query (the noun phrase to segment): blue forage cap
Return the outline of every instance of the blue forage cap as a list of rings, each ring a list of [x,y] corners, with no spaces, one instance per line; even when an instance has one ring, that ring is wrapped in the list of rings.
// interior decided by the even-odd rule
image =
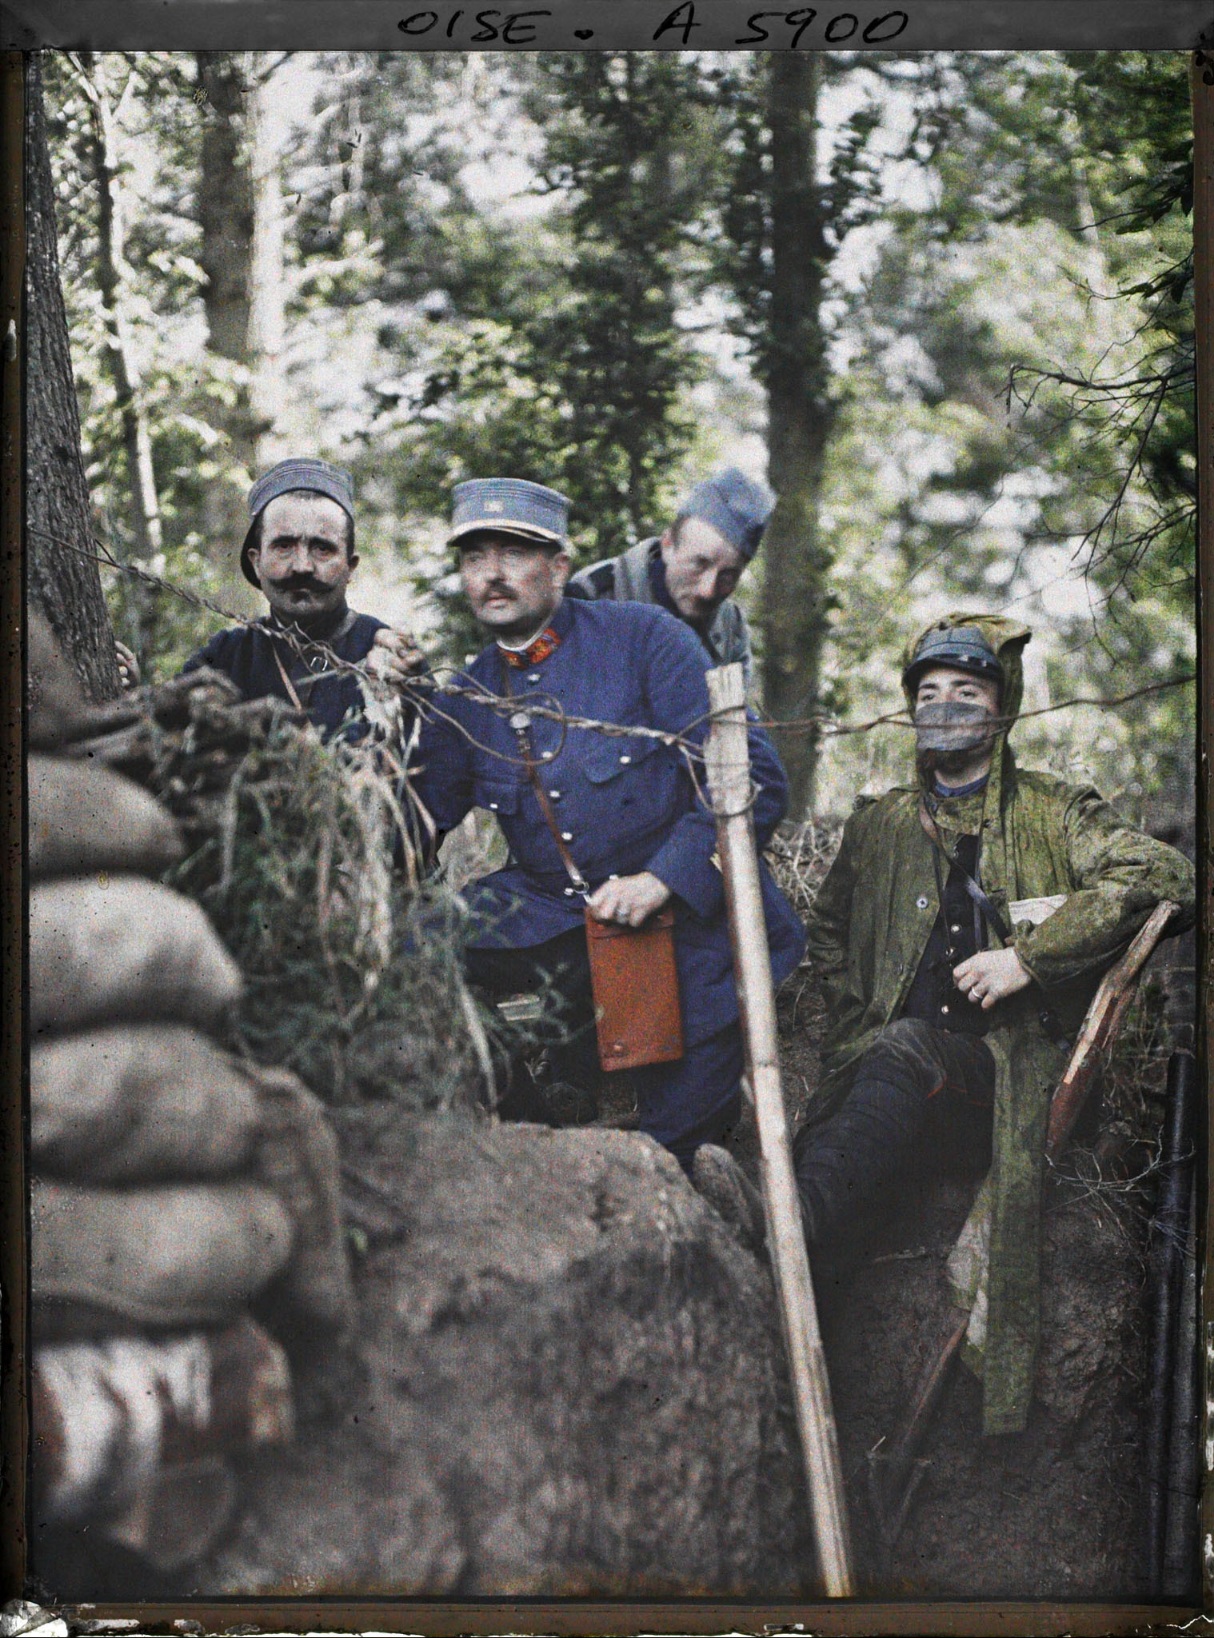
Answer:
[[[286,493],[306,491],[322,494],[333,500],[354,520],[353,481],[349,472],[316,458],[289,458],[278,463],[256,480],[249,491],[248,506],[252,522],[241,549],[240,566],[245,578],[256,587],[259,583],[251,568],[249,555],[254,543],[257,517],[270,501]]]
[[[756,554],[777,499],[768,487],[745,476],[739,469],[732,467],[714,475],[695,487],[680,508],[679,517],[696,517],[714,528],[748,561]]]
[[[249,491],[248,504],[250,517],[255,518],[270,501],[284,494],[301,490],[316,492],[331,498],[353,519],[354,515],[353,481],[349,472],[316,458],[291,458],[279,462],[256,480]]]
[[[915,689],[923,672],[932,667],[945,667],[983,677],[1002,683],[1002,669],[995,651],[979,627],[962,625],[943,629],[938,627],[929,630],[918,644],[913,657],[903,674],[903,686],[909,690]]]
[[[527,480],[511,478],[471,479],[455,485],[453,492],[453,510],[448,542],[453,544],[477,531],[516,534],[539,543],[563,547],[567,544],[569,499],[557,491]]]

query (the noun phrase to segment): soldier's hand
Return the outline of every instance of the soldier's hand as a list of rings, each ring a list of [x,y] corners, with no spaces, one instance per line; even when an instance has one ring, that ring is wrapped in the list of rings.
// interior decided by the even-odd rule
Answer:
[[[394,686],[406,685],[425,669],[425,657],[409,634],[399,630],[385,627],[376,632],[371,649],[365,663],[368,674]]]
[[[973,1002],[987,1011],[998,1002],[1026,987],[1031,981],[1031,976],[1022,965],[1014,947],[996,951],[982,951],[962,962],[953,969],[953,978],[958,988]]]
[[[588,908],[595,919],[638,927],[669,900],[672,892],[655,874],[643,872],[632,876],[613,878],[602,884],[587,901]]]
[[[139,687],[141,680],[141,673],[138,661],[132,650],[123,643],[115,641],[115,651],[120,683],[125,692]]]

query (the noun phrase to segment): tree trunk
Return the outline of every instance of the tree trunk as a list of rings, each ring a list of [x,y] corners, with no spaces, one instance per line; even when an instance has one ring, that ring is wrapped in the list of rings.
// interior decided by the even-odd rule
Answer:
[[[820,313],[829,250],[825,237],[825,208],[816,179],[816,127],[821,71],[816,55],[777,51],[768,61],[768,116],[771,162],[771,303],[764,372],[769,414],[769,478],[780,499],[765,537],[762,618],[765,644],[763,678],[765,707],[775,719],[809,717],[819,709],[820,670],[831,599],[829,584],[832,556],[820,533],[819,514],[825,455],[834,413],[829,400],[826,348]],[[790,775],[792,816],[804,815],[812,799],[817,744],[814,735],[798,731],[781,737],[781,751]]]
[[[196,55],[199,87],[204,94],[205,119],[201,149],[198,213],[203,236],[204,303],[210,351],[231,365],[232,402],[215,417],[226,440],[226,471],[208,490],[203,521],[220,569],[229,571],[224,596],[237,613],[252,611],[254,600],[239,572],[236,553],[248,526],[244,495],[255,473],[277,455],[270,438],[281,400],[280,366],[284,320],[283,232],[279,140],[270,104],[269,80],[273,71],[263,53],[201,52]]]
[[[266,60],[268,53],[252,53],[250,69],[254,83],[248,97],[249,163],[253,210],[249,268],[249,325],[250,400],[257,467],[263,468],[287,453],[276,446],[272,432],[280,414],[283,393],[282,362],[285,321],[284,278],[284,230],[281,173],[280,131],[273,102],[272,71]]]
[[[77,81],[89,102],[91,113],[88,159],[98,193],[97,227],[98,231],[97,281],[109,333],[104,357],[120,416],[130,504],[131,541],[136,557],[147,560],[161,551],[163,542],[150,427],[142,396],[142,383],[127,315],[130,271],[125,252],[125,211],[118,146],[118,117],[106,56],[82,50]],[[128,587],[136,623],[135,652],[149,653],[155,641],[158,607],[152,588],[133,580]],[[110,542],[116,555],[122,555],[118,542]],[[128,69],[128,89],[134,71]]]
[[[226,363],[231,389],[230,402],[213,407],[213,420],[224,439],[223,472],[206,487],[202,521],[214,561],[222,576],[221,599],[237,613],[254,612],[255,602],[239,571],[238,551],[248,526],[244,497],[256,469],[256,439],[249,392],[250,285],[254,206],[247,145],[245,54],[211,51],[195,54],[203,118],[197,209],[202,235],[203,298],[210,353]]]
[[[98,189],[98,284],[111,338],[105,355],[121,418],[132,505],[131,514],[136,555],[146,558],[161,550],[162,534],[149,425],[140,397],[142,384],[125,307],[128,268],[125,253],[125,211],[121,185],[114,111],[105,56],[82,51],[80,83],[92,110],[89,160]]]
[[[39,56],[31,52],[26,59],[26,140],[26,447],[27,593],[30,604],[43,613],[94,702],[112,698],[120,692],[113,633],[93,552],[93,521],[81,453],[79,414],[72,368],[55,230],[55,202],[47,140]]]

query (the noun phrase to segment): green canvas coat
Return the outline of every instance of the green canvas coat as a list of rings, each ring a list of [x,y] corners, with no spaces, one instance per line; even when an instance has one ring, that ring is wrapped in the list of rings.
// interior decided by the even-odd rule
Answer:
[[[1028,628],[996,616],[950,615],[937,626],[978,626],[998,655],[1003,675],[1001,710],[1007,724],[996,742],[990,779],[982,794],[939,803],[936,822],[951,854],[961,833],[981,832],[981,885],[1006,919],[1010,901],[1065,893],[1067,902],[1040,925],[1017,924],[1011,940],[1034,983],[993,1008],[987,1041],[997,1065],[990,1192],[992,1205],[984,1384],[984,1432],[1019,1432],[1027,1419],[1038,1339],[1041,1194],[1049,1101],[1066,1062],[1066,1049],[1053,1036],[1074,1037],[1104,972],[1127,946],[1161,898],[1179,902],[1184,913],[1168,929],[1174,933],[1193,923],[1195,890],[1193,865],[1177,851],[1127,825],[1093,788],[1070,785],[1048,774],[1020,770],[1005,740],[1022,698],[1022,651],[1031,634]],[[845,826],[839,853],[823,884],[809,919],[807,951],[826,994],[828,1025],[815,1116],[836,1107],[850,1086],[859,1060],[882,1028],[900,1015],[939,907],[931,846],[919,820],[920,789],[908,786],[860,802]],[[903,658],[908,664],[920,637]]]

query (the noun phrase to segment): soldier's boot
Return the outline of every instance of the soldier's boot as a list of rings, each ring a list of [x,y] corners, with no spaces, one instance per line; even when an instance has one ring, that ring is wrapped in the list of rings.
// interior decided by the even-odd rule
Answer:
[[[542,1093],[552,1124],[560,1128],[592,1125],[598,1117],[599,1109],[597,1096],[591,1088],[563,1080],[551,1080],[543,1084]]]
[[[599,1113],[599,1087],[602,1077],[594,1025],[590,1023],[572,1033],[570,1038],[548,1049],[549,1078],[542,1089],[557,1126],[577,1126],[593,1124]]]

